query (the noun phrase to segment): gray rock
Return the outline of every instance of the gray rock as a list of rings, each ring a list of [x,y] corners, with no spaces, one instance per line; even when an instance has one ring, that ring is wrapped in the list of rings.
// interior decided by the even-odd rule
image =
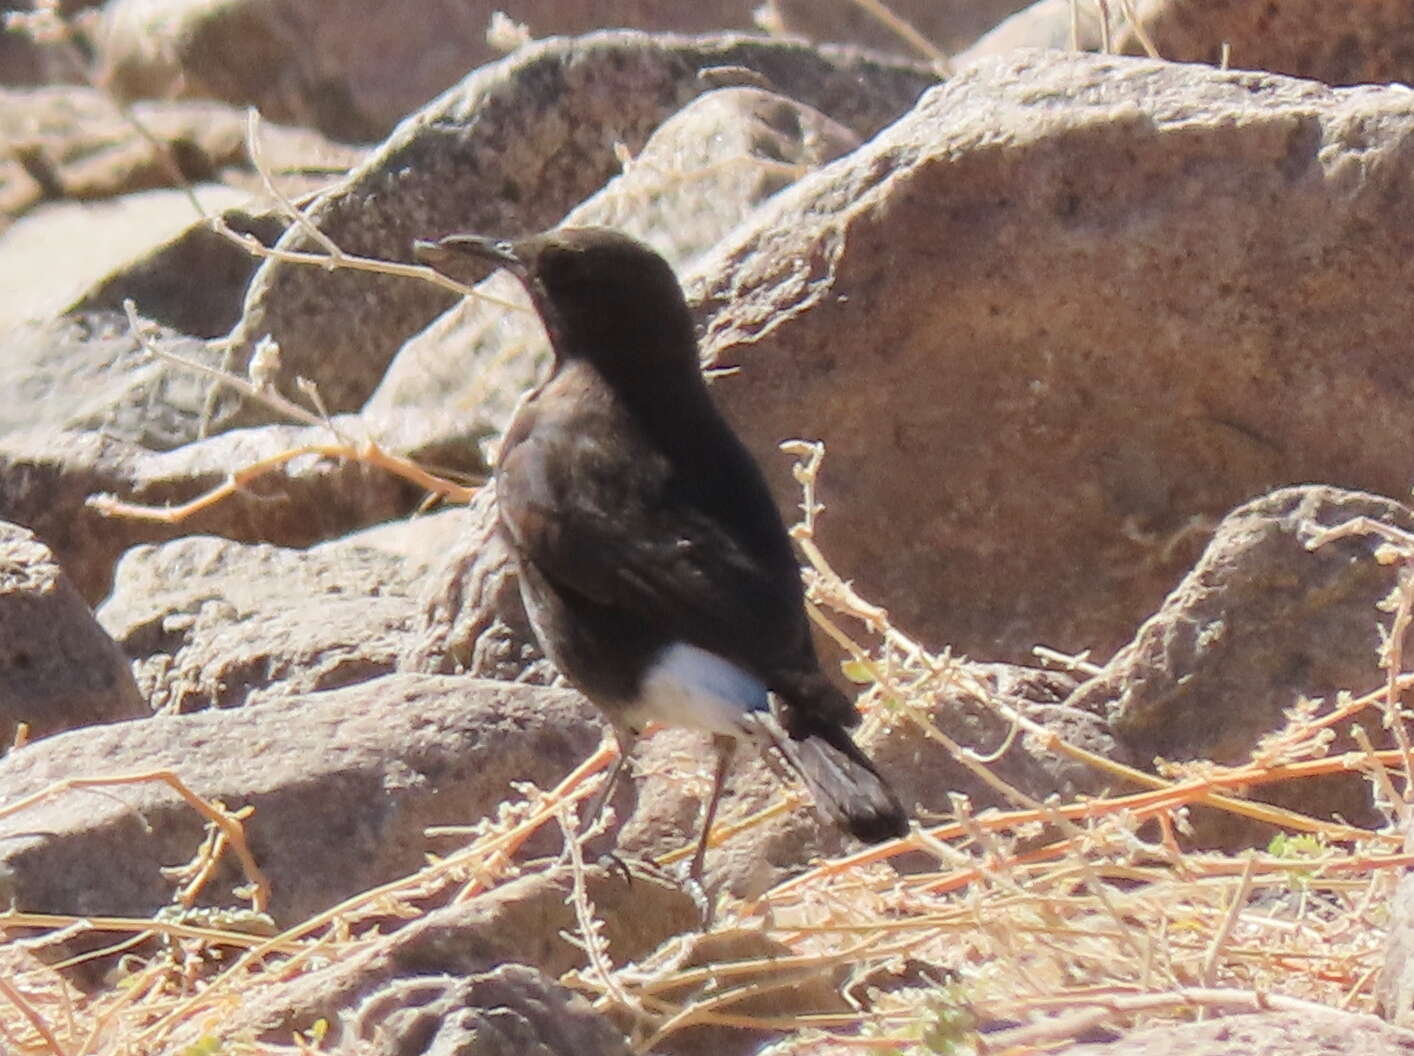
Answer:
[[[1142,0],[1137,5],[1140,23],[1162,57],[1175,62],[1219,62],[1226,44],[1233,68],[1266,70],[1341,85],[1363,83],[1408,82],[1414,79],[1414,12],[1404,0],[1368,0],[1358,5],[1329,4],[1316,0],[1283,0],[1279,3],[1251,4],[1233,0],[1203,4],[1190,0]],[[1116,34],[1115,46],[1128,54],[1141,54],[1141,41],[1133,27],[1124,26]]]
[[[1391,572],[1373,559],[1380,539],[1365,535],[1334,541],[1312,551],[1305,545],[1314,530],[1362,516],[1409,531],[1414,529],[1414,512],[1387,499],[1315,485],[1281,490],[1236,509],[1219,526],[1201,560],[1102,673],[1075,691],[1069,705],[1106,716],[1119,741],[1143,764],[1157,757],[1175,761],[1209,760],[1229,766],[1247,761],[1263,736],[1281,728],[1299,697],[1333,699],[1339,691],[1363,693],[1385,682],[1378,665],[1382,618],[1376,607],[1392,588]],[[1354,773],[1288,782],[1253,795],[1319,817],[1339,816],[1354,824],[1376,826],[1384,821],[1372,806],[1365,778]],[[1196,826],[1201,840],[1236,845],[1267,838],[1271,830],[1234,815],[1205,813]],[[1366,715],[1357,719],[1378,745],[1390,737]],[[1332,751],[1354,750],[1347,723],[1340,727]]]
[[[743,65],[765,76],[781,93],[812,106],[864,137],[905,110],[934,77],[915,66],[844,51],[737,36],[673,37],[623,31],[537,43],[477,71],[401,125],[367,163],[310,207],[309,217],[345,251],[392,260],[409,260],[413,241],[467,229],[511,235],[553,225],[573,206],[601,188],[620,168],[616,142],[636,153],[661,122],[706,88],[696,75],[705,68]],[[430,284],[348,270],[331,272],[267,260],[260,268],[249,292],[242,322],[232,333],[236,370],[241,371],[259,339],[274,336],[283,351],[282,385],[299,374],[315,381],[330,410],[347,411],[361,406],[378,384],[399,346],[454,303],[448,292]],[[307,236],[291,231],[280,243],[287,248],[307,248]],[[261,416],[261,408],[245,407],[243,414]],[[248,421],[233,411],[227,422]]]
[[[420,599],[419,617],[408,647],[400,661],[399,670],[426,673],[466,673],[476,677],[551,685],[560,677],[536,644],[521,600],[512,555],[497,531],[493,488],[487,487],[473,501],[466,517],[467,531],[450,547],[443,564],[428,576]]]
[[[563,219],[562,226],[614,226],[653,245],[675,268],[687,268],[761,202],[794,180],[858,146],[858,137],[813,108],[756,88],[736,87],[710,92],[694,100],[657,129],[627,169]],[[519,313],[483,299],[466,298],[403,346],[366,408],[412,404],[459,407],[502,430],[523,392],[533,384],[548,358],[548,342],[522,286],[510,276],[498,273],[479,285],[479,292],[523,306]]]
[[[48,548],[23,528],[0,521],[0,746],[12,744],[20,722],[26,724],[31,741],[72,728],[145,716],[149,712],[120,649],[103,630]]]
[[[184,334],[200,338],[216,338],[226,333],[238,322],[243,295],[258,266],[258,257],[212,229],[205,220],[188,225],[168,241],[152,242],[145,252],[122,262],[121,266],[89,288],[67,310],[68,316],[103,310],[122,311],[125,300],[132,299],[140,315]],[[266,246],[275,243],[288,224],[279,212],[250,212],[243,209],[227,209],[219,216],[234,233],[252,236]]]
[[[404,519],[387,522],[357,531],[311,548],[310,553],[317,555],[327,549],[337,551],[347,547],[365,547],[398,557],[404,564],[404,572],[408,579],[423,584],[430,578],[433,570],[441,566],[449,553],[471,529],[466,507],[453,506]]]
[[[612,28],[681,33],[757,30],[758,0],[715,0],[687,5],[677,0],[599,0],[595,3],[499,0],[426,0],[414,6],[347,0],[118,0],[107,5],[101,52],[110,85],[126,98],[213,98],[256,107],[269,118],[317,128],[338,139],[365,141],[383,138],[399,120],[474,69],[502,55],[487,38],[492,12],[502,10],[534,36],[575,35]],[[783,24],[771,28],[794,38],[856,44],[918,57],[919,49],[858,6],[791,0],[770,5]],[[893,0],[889,8],[945,52],[964,46],[1001,17],[1020,7],[1020,0]]]
[[[633,1051],[624,1036],[582,998],[529,966],[506,964],[468,978],[432,977],[397,980],[367,999],[355,1014],[357,1052],[381,1056],[407,1056],[413,1052],[433,1056],[628,1056]]]
[[[363,1000],[363,1008],[387,1008],[380,998],[405,979],[433,974],[468,977],[506,963],[529,966],[554,979],[586,963],[586,953],[567,936],[576,936],[580,927],[570,900],[571,884],[566,868],[529,874],[509,881],[466,902],[435,909],[355,954],[254,993],[221,1024],[228,1036],[252,1035],[269,1043],[283,1042],[294,1030],[309,1030],[321,1018],[330,1025],[329,1043],[340,1044],[368,1035],[378,1016],[348,1013]],[[585,893],[596,910],[610,959],[617,965],[643,959],[673,936],[699,925],[698,908],[677,881],[637,870],[628,881],[617,866],[589,866],[585,874]]]
[[[1294,1056],[1298,1054],[1341,1056],[1408,1056],[1414,1052],[1414,1034],[1390,1026],[1369,1015],[1309,1009],[1219,1017],[1207,1022],[1167,1025],[1140,1030],[1109,1043],[1075,1045],[1056,1051],[1063,1056],[1173,1056],[1180,1053],[1207,1056]]]
[[[302,547],[345,534],[352,530],[406,515],[425,497],[420,488],[385,471],[356,461],[304,455],[178,524],[103,515],[87,501],[95,495],[110,494],[128,502],[156,505],[186,503],[261,461],[307,445],[324,446],[335,442],[327,427],[270,426],[232,432],[157,453],[101,433],[57,433],[41,428],[0,436],[0,516],[28,526],[52,549],[85,598],[95,604],[109,592],[115,561],[128,547],[189,534],[211,534],[241,540]],[[467,436],[458,418],[421,410],[364,418],[335,418],[335,426],[356,442],[375,436],[384,450],[473,475],[483,472],[476,436]]]
[[[739,367],[712,391],[761,461],[783,510],[794,511],[801,492],[776,444],[798,436],[825,441],[818,542],[835,567],[915,637],[977,657],[1025,662],[1034,643],[1106,654],[1122,645],[1194,560],[1209,525],[1242,501],[1292,481],[1317,480],[1395,496],[1408,490],[1403,423],[1414,385],[1401,363],[1413,324],[1414,177],[1401,160],[1414,145],[1414,115],[1403,87],[1331,90],[1303,81],[1130,59],[1029,52],[964,70],[870,143],[769,201],[689,276],[713,365]]]
[[[207,381],[201,376],[148,355],[134,336],[122,311],[96,311],[54,318],[46,322],[21,325],[0,338],[0,389],[19,396],[0,407],[0,434],[24,430],[40,432],[95,432],[154,451],[171,450],[199,437]],[[161,350],[213,368],[220,363],[220,354],[205,343],[164,327],[152,327],[146,335]]]
[[[271,885],[270,913],[282,927],[304,919],[356,893],[419,869],[430,847],[423,831],[429,825],[474,823],[512,795],[511,781],[530,781],[549,788],[592,752],[602,733],[588,703],[565,691],[446,678],[397,675],[338,690],[269,704],[99,726],[56,736],[0,758],[0,801],[12,803],[70,777],[131,774],[170,768],[197,796],[255,810],[244,824],[250,847]],[[98,789],[70,789],[0,820],[0,875],[5,876],[6,900],[23,910],[86,915],[148,916],[173,900],[173,886],[161,870],[191,858],[201,843],[205,822],[165,784],[151,782]],[[233,905],[232,886],[244,880],[227,861],[203,894],[202,904]],[[528,855],[551,851],[559,833],[547,833],[527,848]]]
[[[179,712],[244,705],[362,682],[393,671],[415,614],[413,586],[403,560],[381,551],[347,545],[303,551],[197,536],[130,549],[116,569],[113,592],[97,616],[134,663],[138,681],[153,710]]]
[[[8,342],[9,331],[23,323],[46,323],[72,306],[84,304],[87,291],[103,287],[116,274],[167,241],[178,237],[198,219],[189,199],[180,191],[159,188],[118,195],[100,202],[64,200],[39,204],[6,230],[0,244],[0,341]],[[217,212],[245,203],[250,196],[244,191],[203,184],[195,189],[204,207]],[[113,307],[110,300],[102,299],[95,306]]]

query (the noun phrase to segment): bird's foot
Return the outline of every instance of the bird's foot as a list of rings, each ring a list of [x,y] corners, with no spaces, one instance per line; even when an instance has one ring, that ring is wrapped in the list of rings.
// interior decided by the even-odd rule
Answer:
[[[601,867],[608,868],[616,868],[623,878],[626,885],[631,885],[633,881],[632,872],[628,863],[615,852],[610,851],[601,855],[596,863]]]

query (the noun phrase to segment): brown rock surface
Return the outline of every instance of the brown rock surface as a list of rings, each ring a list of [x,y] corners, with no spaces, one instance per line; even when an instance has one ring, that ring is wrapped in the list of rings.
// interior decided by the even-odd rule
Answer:
[[[368,998],[353,1014],[355,1040],[347,1051],[365,1056],[405,1056],[414,1052],[428,1056],[528,1056],[629,1056],[633,1052],[625,1038],[582,997],[561,986],[534,969],[516,964],[506,964],[466,977],[427,977],[396,980]]]
[[[1379,1014],[1397,1027],[1414,1030],[1414,873],[1406,871],[1388,904],[1388,934],[1384,962],[1376,981],[1376,994]],[[1414,847],[1414,835],[1405,827],[1405,851]]]
[[[27,723],[31,740],[77,727],[145,716],[149,711],[120,650],[95,620],[91,612],[50,551],[26,529],[0,521],[0,745],[13,744],[18,724]]]
[[[903,111],[934,78],[916,66],[835,50],[737,36],[679,37],[617,32],[570,40],[555,39],[521,49],[506,59],[476,71],[401,126],[360,169],[310,207],[310,218],[347,252],[407,261],[414,240],[467,229],[511,235],[553,225],[573,206],[600,189],[621,167],[616,142],[635,153],[662,122],[706,88],[698,71],[719,66],[745,66],[762,75],[781,93],[808,104],[860,135],[869,135]],[[373,393],[400,344],[455,302],[444,289],[402,278],[347,271],[332,272],[267,260],[252,282],[241,324],[232,332],[238,372],[262,336],[273,336],[282,348],[282,387],[299,374],[314,381],[331,411],[355,410]],[[280,243],[287,248],[304,248],[308,236],[292,231]],[[245,415],[264,416],[262,409],[246,407]]]
[[[1102,51],[1102,38],[1098,5],[1073,3],[1069,0],[1037,0],[994,25],[954,58],[956,67],[965,67],[980,59],[1025,47],[1069,50],[1073,44],[1083,51]],[[1112,18],[1118,7],[1111,7]]]
[[[12,329],[24,323],[44,323],[84,298],[86,292],[103,285],[153,249],[190,228],[196,213],[181,190],[155,189],[107,198],[99,202],[57,201],[40,204],[0,234],[0,341],[10,344]],[[195,189],[204,205],[216,212],[235,207],[249,198],[246,192],[219,185],[204,184]]]
[[[683,967],[718,964],[760,964],[766,966],[755,974],[756,992],[744,985],[739,999],[716,1006],[733,1014],[788,1021],[807,1014],[845,1013],[850,1006],[838,990],[845,974],[838,966],[818,965],[801,969],[784,965],[772,971],[771,962],[792,956],[791,948],[755,929],[728,929],[706,934],[683,935],[677,954]],[[750,1056],[760,1051],[764,1043],[782,1034],[780,1030],[752,1028],[733,1024],[688,1025],[660,1041],[652,1051],[668,1056]],[[695,997],[712,997],[723,989],[722,980],[710,977],[696,986],[664,988],[661,995],[668,1000],[688,1002]]]
[[[1262,737],[1281,728],[1300,697],[1324,697],[1332,706],[1339,691],[1363,693],[1385,682],[1378,665],[1382,618],[1376,607],[1393,586],[1389,570],[1373,559],[1379,538],[1365,535],[1331,542],[1312,552],[1306,544],[1313,532],[1362,516],[1409,531],[1414,529],[1414,513],[1390,500],[1323,486],[1284,489],[1238,508],[1220,524],[1201,560],[1102,673],[1078,689],[1068,704],[1105,715],[1118,740],[1143,764],[1159,756],[1172,761],[1209,760],[1228,765],[1246,762]],[[1258,797],[1321,817],[1339,816],[1355,824],[1378,827],[1383,820],[1372,806],[1365,777],[1354,773],[1304,780],[1263,790]],[[1202,839],[1236,843],[1252,839],[1250,822],[1223,813],[1197,825]],[[1377,743],[1389,739],[1367,715],[1357,718]],[[1332,751],[1354,750],[1346,724]]]
[[[87,87],[66,86],[0,90],[0,141],[9,148],[0,161],[0,214],[12,219],[44,199],[98,200],[178,184],[171,169],[174,164],[183,179],[198,184],[219,179],[240,182],[252,191],[260,187],[250,170],[246,143],[247,117],[243,109],[212,102],[143,102],[133,106],[133,116],[165,150],[166,159],[102,93]],[[328,180],[342,174],[361,157],[362,150],[330,141],[316,132],[267,123],[261,127],[260,144],[269,172],[284,192],[294,197],[310,186],[308,178]]]
[[[340,0],[119,0],[107,6],[107,31],[101,47],[110,84],[126,97],[205,97],[259,107],[269,118],[312,126],[343,140],[372,140],[386,135],[396,122],[477,67],[501,57],[486,33],[494,10],[503,12],[534,36],[573,35],[614,28],[683,33],[757,29],[758,0],[717,0],[687,5],[677,0],[599,0],[595,2],[547,3],[543,0],[423,1],[415,6]],[[777,0],[765,21],[792,37],[885,49],[918,59],[922,51],[859,5]],[[888,9],[945,53],[962,47],[1021,5],[1022,0],[893,0]]]
[[[106,516],[88,504],[90,496],[109,493],[126,501],[159,505],[183,503],[226,481],[230,475],[259,461],[302,446],[331,444],[331,434],[326,427],[271,426],[231,432],[159,453],[98,433],[57,433],[41,427],[0,436],[0,515],[33,529],[55,553],[86,599],[95,604],[110,591],[114,563],[129,546],[192,534],[212,534],[244,541],[264,541],[286,546],[306,546],[362,527],[406,515],[425,497],[421,489],[390,474],[358,462],[305,455],[178,524]],[[421,411],[363,419],[335,419],[335,425],[354,438],[376,437],[385,450],[467,471],[479,462],[475,440],[462,435],[456,417]]]
[[[88,288],[79,299],[66,309],[69,316],[106,310],[121,311],[126,300],[133,300],[140,316],[196,338],[214,338],[224,334],[239,320],[241,299],[259,263],[256,255],[214,231],[205,220],[189,224],[168,241],[149,241],[142,253],[124,260],[121,265]],[[272,245],[287,226],[279,211],[253,212],[236,207],[220,213],[221,220],[237,235],[253,237],[264,245]]]
[[[1203,526],[1248,497],[1292,481],[1320,480],[1391,495],[1408,489],[1402,425],[1414,382],[1399,368],[1413,323],[1414,227],[1410,171],[1400,160],[1414,142],[1414,121],[1403,89],[1330,89],[1281,78],[1125,59],[1028,53],[966,70],[858,151],[778,195],[697,269],[696,296],[708,324],[706,348],[714,365],[740,367],[713,390],[760,458],[784,509],[799,503],[799,489],[775,444],[794,436],[826,441],[819,542],[835,566],[925,643],[949,642],[974,657],[1023,659],[1034,642],[1106,653],[1124,643],[1193,559]]]
[[[133,335],[126,317],[119,310],[75,313],[17,327],[0,339],[0,390],[20,394],[22,398],[0,402],[0,434],[28,431],[53,433],[94,432],[153,451],[170,450],[198,437],[206,389],[203,376],[149,356]],[[204,342],[156,325],[146,332],[157,349],[212,368],[219,363],[221,353]]]
[[[1207,1022],[1155,1027],[1136,1032],[1111,1043],[1079,1045],[1057,1050],[1059,1056],[1176,1056],[1181,1053],[1205,1056],[1352,1056],[1407,1056],[1414,1051],[1414,1034],[1394,1028],[1371,1016],[1310,1008],[1299,1011],[1285,1011],[1223,1017]]]
[[[558,674],[536,645],[520,596],[512,555],[498,534],[493,487],[486,488],[474,498],[467,515],[465,533],[450,547],[444,562],[426,577],[420,598],[419,616],[413,636],[398,665],[401,671],[426,673],[464,673],[480,678],[548,684],[558,681]]]
[[[1232,0],[1141,0],[1136,5],[1143,33],[1166,61],[1219,64],[1226,44],[1232,69],[1271,71],[1337,85],[1414,81],[1414,13],[1405,0],[1367,0],[1358,4],[1333,4],[1315,0],[1279,0],[1263,3]],[[956,58],[959,65],[1021,47],[1069,48],[1073,7],[1080,18],[1079,45],[1085,50],[1100,50],[1102,39],[1097,6],[1068,0],[1040,0],[990,29]],[[1114,49],[1133,56],[1146,54],[1142,37],[1124,16],[1122,4],[1109,5]]]
[[[1263,4],[1241,0],[1141,0],[1137,5],[1140,22],[1161,56],[1173,62],[1219,62],[1224,44],[1228,45],[1232,68],[1267,70],[1321,81],[1333,85],[1414,80],[1414,11],[1405,0],[1365,0],[1358,4],[1331,4],[1316,0],[1269,0]],[[1116,33],[1116,47],[1132,54],[1142,54],[1139,36],[1130,26]]]
[[[567,937],[576,935],[580,927],[569,899],[571,884],[567,869],[518,877],[469,901],[434,910],[356,954],[263,991],[223,1024],[227,1034],[238,1036],[248,1031],[271,1043],[285,1040],[293,1030],[308,1030],[319,1019],[327,1019],[335,1029],[330,1042],[351,1041],[368,1032],[369,1018],[338,1015],[362,1002],[367,1009],[400,980],[431,975],[469,976],[506,963],[529,966],[554,979],[585,963],[585,952]],[[674,935],[693,929],[701,918],[691,898],[674,882],[636,872],[628,883],[617,867],[588,867],[585,892],[603,924],[609,958],[618,964],[641,960]]]
[[[188,712],[211,707],[230,707],[355,684],[392,671],[415,613],[408,563],[390,554],[352,545],[306,552],[195,535],[158,546],[138,546],[125,553],[116,570],[113,593],[100,608],[98,618],[135,664],[138,681],[153,711]]]
[[[338,690],[238,709],[151,718],[75,731],[14,751],[0,761],[0,802],[15,802],[72,776],[100,777],[170,769],[201,797],[256,809],[244,826],[253,852],[271,884],[270,912],[282,926],[301,920],[347,897],[420,868],[429,847],[422,831],[431,824],[468,824],[496,810],[516,780],[550,787],[591,752],[602,734],[588,704],[564,691],[445,678],[397,675]],[[161,869],[191,859],[202,839],[204,821],[164,784],[152,782],[93,790],[71,789],[0,821],[0,875],[5,875],[7,896],[18,909],[86,915],[148,916],[172,900],[173,888]],[[231,886],[242,881],[229,866],[203,894],[205,904],[232,904]]]
[[[1125,759],[1102,720],[1062,703],[1073,683],[1063,676],[997,665],[968,665],[967,673],[990,699],[957,688],[939,694],[923,709],[928,718],[962,745],[989,759],[987,769],[1022,794],[1041,801],[1055,794],[1068,801],[1078,795],[1102,793],[1113,781],[1026,736],[1015,737],[1000,755],[992,756],[1011,734],[1010,722],[995,709],[995,696],[1068,741],[1110,758]],[[808,794],[792,779],[785,786],[777,769],[743,752],[731,770],[720,810],[719,825],[761,812],[788,791],[801,797],[798,808],[740,833],[708,850],[705,880],[710,891],[749,901],[798,872],[816,858],[842,855],[852,846],[823,815],[811,807]],[[628,855],[657,856],[691,847],[698,831],[701,805],[711,787],[713,754],[707,737],[688,730],[664,730],[641,742],[634,753],[634,773],[638,775],[637,806],[618,836],[618,849]],[[912,815],[923,824],[954,815],[953,795],[967,796],[974,811],[1018,806],[955,759],[913,721],[880,717],[866,722],[855,738],[884,773]],[[904,870],[934,866],[897,858],[892,864]]]
[[[778,13],[788,34],[805,36],[811,39],[845,42],[917,56],[923,53],[870,10],[868,5],[853,3],[842,4],[820,3],[813,0],[776,0],[765,7]],[[966,46],[991,27],[1023,5],[1022,0],[891,0],[885,10],[906,23],[926,40],[945,53],[954,52]]]
[[[656,130],[625,171],[563,218],[561,226],[604,226],[618,228],[656,248],[677,270],[689,266],[764,200],[798,178],[858,146],[859,137],[813,108],[758,88],[736,87],[712,91],[693,100]],[[522,393],[532,385],[548,357],[548,342],[520,282],[499,271],[477,287],[502,303],[466,297],[403,346],[365,408],[413,404],[454,405],[502,430]],[[507,311],[506,301],[521,305],[524,312]]]

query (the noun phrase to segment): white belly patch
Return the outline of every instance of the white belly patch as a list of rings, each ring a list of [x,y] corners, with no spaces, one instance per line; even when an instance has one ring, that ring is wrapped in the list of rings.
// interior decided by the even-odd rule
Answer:
[[[740,738],[750,736],[749,727],[741,721],[748,713],[766,711],[769,706],[768,690],[762,682],[735,664],[713,653],[683,642],[677,642],[664,649],[644,675],[639,696],[627,710],[626,717],[635,727],[653,720],[667,725],[701,729]]]

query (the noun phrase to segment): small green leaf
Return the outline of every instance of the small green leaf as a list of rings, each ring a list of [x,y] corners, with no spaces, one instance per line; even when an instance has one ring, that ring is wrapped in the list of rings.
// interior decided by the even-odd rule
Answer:
[[[872,685],[875,680],[870,663],[862,660],[846,660],[841,663],[841,670],[845,677],[852,683],[858,685]]]

